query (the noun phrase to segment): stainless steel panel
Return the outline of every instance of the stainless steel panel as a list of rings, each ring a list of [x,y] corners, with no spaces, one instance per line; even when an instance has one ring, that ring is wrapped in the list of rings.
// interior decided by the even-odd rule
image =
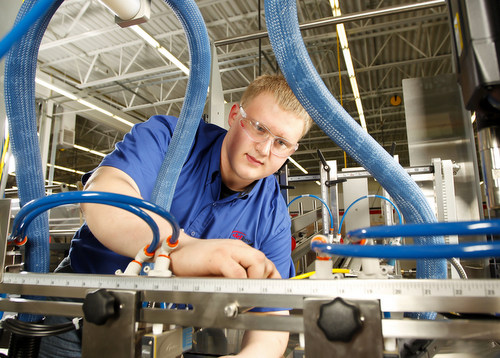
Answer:
[[[475,340],[496,340],[500,338],[500,331],[499,323],[494,321],[480,320],[463,320],[433,321],[411,320],[390,320],[386,319],[382,321],[382,328],[384,337],[407,338],[436,339],[452,339]]]
[[[118,303],[119,311],[116,318],[110,318],[104,325],[98,325],[85,321],[83,325],[82,356],[84,358],[106,357],[113,358],[132,358],[137,357],[135,353],[138,349],[139,343],[136,338],[135,324],[137,320],[137,312],[140,306],[137,293],[132,291],[112,291]]]
[[[308,226],[313,224],[317,221],[321,219],[321,210],[319,209],[315,209],[317,210],[307,212],[307,213],[294,217],[291,220],[291,230],[292,234],[293,234],[306,229]]]
[[[0,301],[0,310],[7,312],[19,312],[46,315],[55,315],[73,317],[79,317],[83,315],[82,304],[77,302],[53,301],[35,300],[16,298],[5,299],[3,297]]]
[[[479,149],[481,157],[481,163],[483,167],[483,173],[487,198],[488,202],[488,207],[492,209],[500,209],[500,129],[496,126],[482,128],[478,133],[478,137]]]
[[[361,329],[348,342],[338,341],[333,342],[328,339],[318,325],[318,321],[320,317],[320,307],[324,304],[328,303],[332,300],[326,300],[310,299],[305,301],[304,314],[304,327],[306,342],[305,349],[306,357],[346,357],[359,358],[372,357],[374,358],[383,356],[383,344],[381,322],[381,314],[379,305],[377,301],[349,301],[348,305],[355,306],[359,309],[362,319]]]
[[[429,165],[434,157],[452,161],[461,168],[454,176],[455,188],[456,211],[457,221],[479,220],[483,218],[482,197],[479,182],[479,173],[473,131],[469,112],[464,107],[461,91],[454,74],[433,77],[409,79],[403,80],[403,88],[405,107],[409,155],[411,166]],[[487,260],[462,260],[463,265],[475,268],[466,270],[469,277],[489,277]],[[468,236],[459,238],[460,241],[485,241],[485,236]],[[426,187],[421,186],[426,196],[432,198],[434,189],[432,184]]]
[[[346,233],[352,230],[370,226],[369,200],[361,200],[350,209],[346,218],[343,218],[343,223],[342,232]],[[353,178],[347,178],[347,181],[342,184],[343,191],[344,217],[346,214],[346,210],[354,201],[363,196],[368,195],[368,180],[364,178],[351,177]],[[342,175],[352,171],[356,172],[360,168],[342,168]]]
[[[440,75],[432,78],[419,78],[403,80],[403,86],[407,128],[408,143],[411,166],[429,165],[433,158],[450,159],[461,168],[455,175],[455,188],[457,203],[457,212],[458,220],[477,220],[482,218],[482,204],[478,168],[475,149],[475,144],[470,116],[470,112],[465,110],[455,75]],[[483,240],[478,236],[477,240]]]

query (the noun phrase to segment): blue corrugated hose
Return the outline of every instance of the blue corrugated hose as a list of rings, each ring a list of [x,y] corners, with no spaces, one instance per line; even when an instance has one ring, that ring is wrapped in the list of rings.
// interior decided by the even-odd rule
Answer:
[[[152,195],[152,201],[169,211],[171,205],[178,178],[189,152],[205,106],[210,76],[210,65],[211,59],[209,38],[203,18],[197,6],[193,0],[167,0],[166,2],[173,10],[184,28],[188,42],[190,54],[190,74],[184,102],[173,136],[160,170]]]
[[[437,222],[436,217],[426,200],[421,190],[401,166],[369,135],[361,127],[342,107],[336,100],[325,85],[313,65],[303,41],[299,27],[297,15],[296,0],[265,0],[265,17],[270,41],[278,63],[287,81],[298,99],[321,129],[340,147],[367,170],[388,192],[402,212],[407,222],[414,223]],[[446,260],[440,259],[417,260],[417,277],[443,279],[447,277],[447,265]],[[443,237],[418,237],[414,240],[420,244],[439,244],[444,243]]]
[[[296,0],[266,0],[265,6],[266,23],[272,47],[282,72],[299,100],[317,124],[334,142],[371,173],[376,180],[386,189],[404,215],[406,221],[412,223],[437,222],[436,217],[419,187],[394,158],[371,137],[360,126],[341,106],[326,87],[312,64],[302,39],[298,24],[296,4]],[[447,269],[446,260],[418,260],[417,265],[417,277],[422,278],[447,278]],[[421,244],[435,244],[444,243],[443,237],[420,237],[415,240]]]
[[[37,123],[35,109],[35,79],[38,49],[47,26],[54,13],[63,1],[59,0],[50,2],[31,0],[24,0],[15,22],[14,29],[23,24],[23,21],[34,21],[27,32],[10,49],[5,60],[5,71],[4,88],[6,108],[9,125],[12,152],[16,160],[16,177],[20,202],[21,207],[31,200],[45,197],[45,189],[39,144],[37,134]],[[48,216],[44,214],[36,218],[28,231],[29,241],[26,246],[25,269],[31,272],[49,272],[49,235]],[[23,19],[30,19],[32,9],[40,9],[39,6],[45,7],[45,11],[36,21]],[[21,314],[20,319],[24,321],[33,321],[41,319],[40,315]],[[19,33],[23,31],[20,26]]]

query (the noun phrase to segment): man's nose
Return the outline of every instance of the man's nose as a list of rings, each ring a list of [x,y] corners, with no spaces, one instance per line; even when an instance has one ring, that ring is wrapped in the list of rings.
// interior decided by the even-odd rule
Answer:
[[[274,138],[270,137],[268,139],[262,142],[257,143],[256,149],[262,154],[265,155],[269,155]]]

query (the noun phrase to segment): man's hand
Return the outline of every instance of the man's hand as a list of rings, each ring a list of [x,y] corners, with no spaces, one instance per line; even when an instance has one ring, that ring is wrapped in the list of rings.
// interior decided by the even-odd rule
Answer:
[[[171,252],[171,267],[175,276],[221,276],[229,278],[281,278],[281,277],[274,264],[261,252],[240,241],[232,239],[200,239],[180,237],[179,248]]]

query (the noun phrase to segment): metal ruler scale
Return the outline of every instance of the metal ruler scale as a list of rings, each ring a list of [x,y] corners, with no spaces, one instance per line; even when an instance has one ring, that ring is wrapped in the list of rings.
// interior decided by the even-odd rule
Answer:
[[[299,309],[295,312],[304,312],[305,303],[315,300],[330,300],[341,297],[353,303],[360,300],[379,300],[381,311],[395,313],[389,323],[383,324],[383,335],[389,337],[397,337],[404,329],[406,322],[396,319],[404,312],[450,312],[496,314],[500,313],[500,280],[364,280],[356,279],[330,280],[265,280],[245,279],[132,277],[104,275],[60,274],[37,274],[33,273],[19,274],[7,273],[0,287],[0,292],[25,295],[84,298],[89,291],[96,289],[121,290],[138,292],[142,301],[179,303],[193,305],[193,311],[152,308],[141,308],[140,317],[141,322],[192,325],[224,328],[282,330],[303,332],[303,314],[293,314],[289,316],[256,316],[245,312],[252,307],[283,307]],[[432,327],[423,330],[411,328],[411,337],[429,338],[429,331],[434,338],[440,336],[436,332],[458,332],[456,338],[467,337],[480,331],[486,337],[500,339],[497,321],[476,321],[472,322],[451,320],[444,323],[432,322]],[[81,316],[81,303],[74,302],[70,308],[67,301],[18,301],[16,297],[0,299],[0,308],[13,311],[74,316]],[[241,311],[237,316],[227,316],[226,310],[229,306]]]
[[[144,291],[148,290],[155,291],[222,293],[230,293],[279,295],[320,296],[336,296],[371,299],[389,296],[438,297],[468,297],[472,298],[487,297],[500,297],[500,280],[487,279],[483,280],[370,280],[353,279],[333,280],[296,280],[201,278],[170,278],[139,276],[88,275],[78,274],[72,274],[4,273],[2,288],[6,285],[39,286],[66,288],[80,288],[84,289],[99,288]]]

